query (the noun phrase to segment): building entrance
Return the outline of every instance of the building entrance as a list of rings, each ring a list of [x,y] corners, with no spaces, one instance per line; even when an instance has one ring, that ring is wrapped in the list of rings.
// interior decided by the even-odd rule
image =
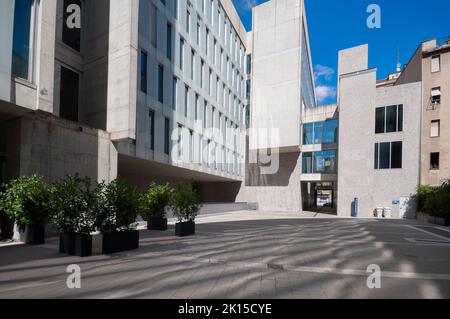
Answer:
[[[337,192],[336,187],[336,183],[332,182],[303,182],[301,187],[302,193],[303,211],[310,211],[331,212],[335,213],[336,209],[336,198]]]

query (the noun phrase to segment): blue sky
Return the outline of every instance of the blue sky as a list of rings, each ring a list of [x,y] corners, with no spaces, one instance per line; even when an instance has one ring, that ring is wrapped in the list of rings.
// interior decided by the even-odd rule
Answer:
[[[418,46],[420,42],[433,38],[444,38],[450,35],[450,0],[305,0],[307,11],[307,15],[313,65],[316,73],[316,82],[319,104],[326,104],[335,102],[335,88],[337,79],[336,75],[338,50],[366,43],[369,43],[369,67],[375,67],[379,70],[377,77],[380,79],[395,71],[397,60],[397,44],[400,48],[400,59],[402,64],[406,64]],[[268,0],[232,0],[236,7],[247,30],[251,30],[251,8]],[[378,4],[381,9],[381,29],[368,29],[366,22],[370,14],[365,11],[370,4]]]

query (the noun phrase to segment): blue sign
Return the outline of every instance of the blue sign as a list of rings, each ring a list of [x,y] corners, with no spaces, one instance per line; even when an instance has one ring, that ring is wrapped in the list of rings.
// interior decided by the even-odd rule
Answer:
[[[393,200],[392,203],[394,205],[399,205],[400,203],[400,201],[398,200]]]

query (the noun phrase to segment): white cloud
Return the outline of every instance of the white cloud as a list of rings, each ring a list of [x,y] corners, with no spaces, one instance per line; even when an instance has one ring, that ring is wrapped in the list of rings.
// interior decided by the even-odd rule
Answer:
[[[316,96],[319,103],[323,102],[324,101],[329,98],[335,98],[336,96],[336,88],[332,86],[326,86],[320,85],[316,87]]]
[[[327,81],[330,81],[335,72],[332,68],[318,64],[317,64],[314,69],[314,72],[315,80],[318,81],[322,78],[323,78]]]
[[[252,8],[258,5],[258,1],[256,0],[243,0],[243,7],[244,9],[249,11],[253,9]]]

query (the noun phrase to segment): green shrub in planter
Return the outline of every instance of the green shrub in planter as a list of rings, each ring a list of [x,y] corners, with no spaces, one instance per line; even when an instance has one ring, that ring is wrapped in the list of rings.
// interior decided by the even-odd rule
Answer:
[[[92,182],[90,178],[80,178],[79,175],[69,176],[53,185],[50,192],[50,206],[52,219],[60,232],[60,253],[65,253],[78,256],[88,256],[92,254],[92,238],[91,233],[95,231],[95,220],[98,196],[97,198],[98,187],[97,184]]]
[[[99,183],[98,204],[98,208],[96,214],[96,228],[102,233],[126,231],[132,229],[132,224],[135,223],[139,211],[140,197],[140,193],[136,188],[125,183],[121,178],[119,178],[109,183]]]
[[[437,193],[438,189],[438,187],[428,186],[430,185],[425,185],[423,186],[418,186],[417,189],[417,196],[418,204],[417,202],[418,207],[417,208],[419,212],[427,213],[428,215],[427,209],[429,209],[432,207],[425,207],[427,199],[433,196],[433,194]],[[430,204],[431,203],[427,204],[430,205]]]
[[[164,185],[159,185],[152,183],[146,193],[142,195],[140,205],[140,211],[141,215],[147,222],[147,228],[154,230],[167,230],[167,220],[165,212],[165,207],[168,206],[171,196],[173,190],[168,184]]]
[[[96,227],[102,234],[102,254],[108,254],[135,249],[139,248],[139,232],[133,229],[133,224],[136,220],[138,214],[141,195],[136,188],[128,185],[120,178],[108,183],[103,183],[99,184],[100,191],[99,193],[98,206],[96,220]]]
[[[200,200],[196,192],[195,191],[191,182],[187,183],[182,183],[177,185],[171,197],[170,206],[173,212],[174,216],[178,218],[178,222],[176,225],[176,230],[175,232],[177,236],[185,236],[190,235],[195,233],[195,219],[201,207]]]
[[[45,221],[49,215],[48,204],[49,193],[48,188],[41,176],[33,175],[32,177],[24,176],[10,182],[10,183],[3,185],[3,191],[0,195],[0,209],[13,220],[16,222],[20,230],[25,231],[26,227],[28,230],[28,238],[25,240],[30,244],[42,244],[45,240]]]
[[[89,234],[95,230],[95,212],[97,208],[97,197],[98,187],[92,182],[90,178],[80,178],[78,174],[72,176],[68,176],[64,179],[56,183],[51,187],[50,196],[50,204],[52,219],[61,233],[72,234]]]

